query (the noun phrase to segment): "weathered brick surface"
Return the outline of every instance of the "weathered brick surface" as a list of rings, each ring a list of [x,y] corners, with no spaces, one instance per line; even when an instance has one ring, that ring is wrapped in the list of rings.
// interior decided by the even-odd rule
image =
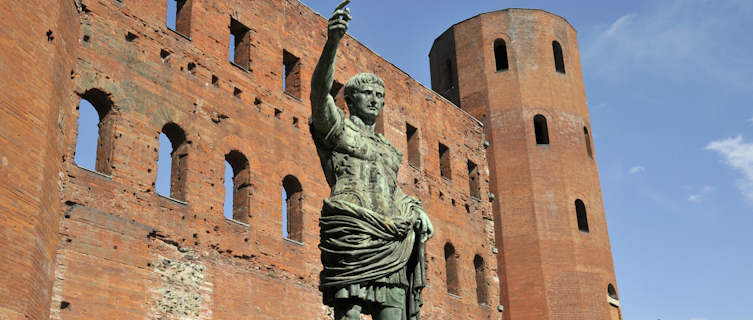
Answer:
[[[165,25],[166,6],[164,1],[114,1],[82,0],[51,5],[36,0],[14,5],[3,1],[3,27],[2,78],[11,86],[2,92],[3,183],[0,201],[4,214],[0,252],[3,257],[0,318],[63,319],[119,318],[124,319],[327,319],[331,312],[322,306],[317,284],[321,268],[317,246],[319,208],[329,192],[306,124],[311,111],[307,101],[310,76],[325,40],[326,20],[296,1],[192,1],[190,39],[167,29]],[[342,83],[359,71],[374,71],[387,82],[386,109],[378,127],[399,149],[406,151],[405,121],[418,128],[421,155],[417,168],[405,164],[398,179],[405,191],[421,198],[438,231],[427,247],[430,286],[425,290],[424,316],[429,319],[452,319],[460,313],[476,319],[499,319],[493,229],[482,124],[350,38],[345,38],[338,61],[337,82]],[[99,154],[112,155],[97,167],[104,175],[83,169],[74,164],[79,97],[91,89],[102,90],[113,105],[100,147],[112,149]],[[186,133],[182,203],[155,194],[159,132],[168,121],[179,125]],[[225,219],[222,214],[224,159],[230,150],[238,150],[248,158],[251,187],[248,226]],[[283,176],[295,175],[303,186],[303,245],[282,239],[281,187]],[[251,29],[251,70],[242,70],[228,61],[227,44],[231,17]],[[451,241],[459,254],[461,292],[458,297],[448,295],[445,288],[443,245]],[[301,99],[282,92],[283,49],[300,59]],[[484,257],[489,288],[488,306],[477,303],[473,256]],[[481,166],[481,200],[471,199],[466,166],[468,159]],[[450,180],[439,178],[438,142],[450,147],[453,174]],[[48,41],[45,32],[53,29],[54,40]]]
[[[62,170],[64,131],[60,126],[60,107],[73,87],[68,75],[74,64],[79,28],[74,28],[78,22],[73,5],[56,1],[41,5],[37,2],[0,1],[0,81],[3,87],[0,91],[0,260],[0,319],[46,319],[48,314],[54,270],[55,250],[57,243],[58,220],[61,215],[60,175]]]
[[[494,218],[496,222],[496,240],[501,252],[497,255],[500,271],[501,297],[507,319],[609,319],[615,308],[607,302],[607,288],[610,283],[616,285],[595,157],[588,155],[583,129],[590,127],[575,30],[564,18],[539,10],[509,9],[483,14],[457,24],[436,40],[430,54],[433,87],[441,87],[447,75],[441,68],[447,59],[454,61],[457,88],[448,92],[447,96],[486,124],[485,130],[491,145],[489,149],[490,187],[497,196],[493,203]],[[550,145],[536,145],[533,119],[539,113],[547,118]],[[510,69],[497,72],[493,43],[500,38],[506,42]],[[581,199],[587,207],[589,233],[579,232],[574,203],[575,199]],[[566,74],[555,71],[552,43],[555,39],[563,46]]]
[[[76,0],[49,3],[42,1],[0,2],[0,79],[7,87],[0,91],[0,174],[4,182],[0,184],[0,258],[0,319],[330,319],[332,311],[322,306],[317,284],[320,269],[318,223],[320,203],[329,193],[309,131],[308,82],[326,37],[326,20],[297,1],[191,1],[190,39],[165,27],[165,1]],[[423,311],[426,319],[502,319],[496,307],[500,300],[514,319],[592,319],[580,316],[593,309],[601,313],[602,282],[614,280],[595,163],[582,155],[580,128],[588,119],[577,56],[567,56],[569,86],[557,85],[551,77],[532,72],[513,81],[513,71],[525,69],[523,61],[512,61],[510,72],[496,75],[507,79],[491,86],[490,58],[457,51],[455,99],[489,126],[485,126],[438,94],[427,89],[350,37],[344,38],[335,79],[341,84],[360,71],[376,72],[387,84],[386,108],[376,127],[399,149],[407,153],[406,122],[418,129],[420,157],[410,166],[405,155],[399,179],[404,192],[421,197],[438,233],[427,245],[428,280]],[[114,107],[107,118],[99,154],[106,158],[97,168],[103,175],[80,168],[74,162],[80,96],[93,89],[104,91]],[[159,132],[170,121],[185,131],[181,202],[155,194]],[[248,226],[223,218],[225,155],[232,150],[240,151],[249,161]],[[282,239],[282,179],[293,174],[303,187],[303,245]],[[562,42],[569,54],[577,55],[574,30],[548,15],[519,15],[519,19],[538,17],[520,25],[519,33],[545,39],[553,27],[567,37]],[[230,17],[251,29],[251,70],[244,70],[227,61]],[[497,31],[477,17],[455,27],[452,41],[465,50],[480,49]],[[459,295],[447,294],[443,246],[450,241],[457,252]],[[538,112],[549,116],[552,145],[545,149],[532,144],[531,116]],[[283,50],[300,59],[300,88],[283,93]],[[590,235],[578,234],[571,212],[573,195],[578,195],[589,207]],[[489,289],[486,304],[477,303],[474,255],[484,258]],[[467,167],[469,159],[480,168],[480,199],[471,197]],[[450,148],[451,179],[440,177],[439,142]],[[490,202],[489,188],[496,188],[497,200]],[[510,58],[523,59],[525,47]],[[543,85],[551,95],[538,96]],[[493,141],[489,150],[482,147],[485,140]]]

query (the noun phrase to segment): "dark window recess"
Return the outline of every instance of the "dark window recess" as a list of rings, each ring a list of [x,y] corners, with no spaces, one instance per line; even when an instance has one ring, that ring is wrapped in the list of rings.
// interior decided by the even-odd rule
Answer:
[[[113,172],[111,163],[114,149],[115,131],[114,124],[116,119],[112,112],[113,104],[110,94],[98,89],[90,89],[80,95],[81,99],[78,108],[79,112],[77,141],[74,162],[79,166],[96,171],[103,174],[109,175]]]
[[[252,191],[251,184],[251,177],[248,160],[240,151],[232,150],[225,157],[226,166],[229,166],[232,170],[232,183],[226,183],[226,202],[224,216],[228,218],[248,224],[251,216],[250,208]],[[230,200],[230,204],[227,203]]]
[[[166,23],[169,28],[185,36],[190,36],[191,24],[191,20],[192,0],[167,0],[167,12]]]
[[[251,70],[251,34],[250,29],[236,20],[231,18],[230,29],[229,54],[229,60],[242,69],[249,71]]]
[[[445,62],[445,64],[444,69],[445,67],[446,83],[445,90],[443,91],[447,92],[452,89],[455,88],[455,83],[454,79],[455,79],[452,61],[448,58]]]
[[[458,256],[453,245],[449,242],[444,245],[444,254],[446,270],[446,284],[447,292],[451,294],[458,295],[460,294],[459,280],[458,275]]]
[[[440,176],[447,179],[451,179],[452,174],[451,169],[451,164],[450,151],[448,147],[441,143],[439,143],[438,146],[439,159],[440,169]]]
[[[586,150],[589,157],[593,158],[592,146],[591,145],[591,140],[588,129],[585,126],[583,129],[584,133],[584,137],[586,146]]]
[[[497,39],[494,43],[494,51],[496,67],[496,71],[503,71],[509,69],[509,64],[506,43],[503,39]]]
[[[578,228],[580,231],[585,232],[589,232],[589,228],[588,223],[586,209],[584,204],[582,200],[578,199],[576,200],[575,201],[575,207],[577,216]]]
[[[301,62],[299,58],[287,51],[283,49],[283,91],[301,100]]]
[[[347,115],[348,111],[346,102],[344,96],[343,84],[337,81],[334,81],[330,90],[330,94],[332,97],[337,107],[344,111]]]
[[[302,187],[299,181],[295,176],[288,175],[282,180],[283,188],[283,234],[284,238],[303,243],[303,192]]]
[[[407,157],[408,164],[416,168],[420,169],[420,153],[419,149],[420,147],[420,137],[418,133],[418,129],[410,124],[406,123]]]
[[[170,122],[163,126],[161,133],[167,138],[171,146],[170,157],[170,165],[168,166],[166,159],[160,159],[160,165],[158,168],[158,175],[157,182],[159,185],[162,176],[169,176],[169,197],[179,200],[185,201],[185,190],[187,169],[188,153],[188,148],[189,144],[186,140],[186,136],[184,131],[181,127],[174,123]],[[161,143],[159,147],[161,149],[166,148]]]
[[[562,48],[559,42],[555,41],[552,42],[552,43],[555,66],[556,71],[560,73],[566,73],[565,68],[564,58]]]
[[[480,199],[480,176],[479,172],[478,167],[473,161],[468,160],[467,165],[469,181],[469,188],[471,197],[476,199]]]
[[[613,299],[617,300],[619,299],[617,295],[616,291],[613,285],[611,284],[612,283],[608,284],[608,296],[612,298]]]
[[[548,145],[549,143],[548,127],[546,118],[541,114],[535,116],[533,120],[534,126],[535,131],[536,143],[542,145]]]
[[[475,255],[473,262],[474,263],[476,286],[477,300],[478,304],[487,305],[488,303],[488,286],[485,273],[486,267],[483,258],[479,255]]]

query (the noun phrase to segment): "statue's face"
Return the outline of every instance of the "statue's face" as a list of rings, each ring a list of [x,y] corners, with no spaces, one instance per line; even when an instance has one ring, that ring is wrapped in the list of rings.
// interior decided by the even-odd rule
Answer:
[[[350,100],[351,105],[350,108],[351,112],[365,122],[370,124],[374,122],[381,112],[384,105],[384,88],[383,88],[377,84],[363,84],[359,89],[354,91]]]

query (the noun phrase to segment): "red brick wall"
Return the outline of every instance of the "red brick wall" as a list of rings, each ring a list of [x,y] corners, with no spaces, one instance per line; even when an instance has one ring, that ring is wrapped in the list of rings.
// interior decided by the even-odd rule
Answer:
[[[607,284],[616,284],[595,158],[588,155],[583,132],[585,126],[591,132],[578,52],[576,32],[564,18],[539,10],[509,9],[483,14],[455,25],[435,42],[430,57],[433,71],[448,56],[457,61],[460,105],[486,124],[486,133],[491,143],[489,150],[490,186],[497,196],[493,203],[497,243],[502,252],[497,256],[500,269],[501,300],[507,319],[606,319],[612,310],[606,299]],[[496,72],[493,41],[500,38],[506,40],[510,70]],[[533,117],[540,113],[547,118],[550,144],[537,146],[534,132]],[[574,202],[580,198],[587,208],[589,232],[585,233],[578,230]],[[563,47],[566,74],[555,72],[552,43],[556,39]]]
[[[60,107],[71,91],[70,71],[74,64],[79,30],[73,1],[57,1],[46,3],[3,1],[0,5],[0,49],[0,81],[3,85],[0,95],[0,256],[0,319],[48,319],[53,277],[58,224],[61,216],[60,185],[65,130],[61,125]]]
[[[1,53],[4,82],[12,85],[0,94],[3,118],[2,135],[3,179],[14,182],[0,184],[0,205],[6,214],[0,223],[0,254],[7,263],[0,265],[0,318],[65,319],[121,318],[272,319],[328,319],[317,288],[319,271],[318,218],[322,199],[329,193],[306,123],[311,112],[307,100],[310,77],[326,37],[326,20],[296,1],[192,1],[190,40],[165,27],[166,6],[164,1],[83,0],[79,12],[74,5],[78,1],[64,1],[60,9],[40,0],[2,9],[4,32],[1,39],[6,50]],[[463,111],[415,81],[352,38],[346,37],[339,53],[336,79],[340,84],[359,71],[376,72],[387,84],[386,107],[381,121],[384,134],[400,149],[406,152],[405,122],[417,127],[420,138],[420,170],[404,164],[399,179],[405,192],[420,197],[438,232],[427,245],[429,286],[424,295],[426,319],[454,319],[458,313],[474,319],[499,319],[492,211],[487,195],[489,178],[482,125]],[[107,92],[114,105],[108,127],[111,132],[112,153],[108,177],[80,168],[74,163],[79,95],[94,88]],[[155,194],[159,132],[168,121],[178,124],[186,132],[184,204]],[[236,149],[248,157],[251,184],[250,215],[248,226],[223,218],[225,154]],[[282,178],[292,173],[303,185],[303,245],[282,239]],[[244,71],[228,62],[227,44],[231,17],[252,29],[251,72]],[[301,100],[282,92],[283,49],[300,58]],[[458,253],[460,292],[456,297],[446,294],[443,247],[450,240]],[[485,259],[490,306],[477,304],[473,258],[477,254]],[[471,200],[466,166],[469,159],[481,167],[481,200]],[[452,179],[440,178],[437,148],[439,141],[451,148]],[[44,32],[53,25],[54,41],[48,42]]]

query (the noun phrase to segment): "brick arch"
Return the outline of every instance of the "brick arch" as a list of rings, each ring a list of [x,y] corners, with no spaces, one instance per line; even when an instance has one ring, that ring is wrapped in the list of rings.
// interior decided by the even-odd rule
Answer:
[[[97,72],[85,72],[76,76],[76,87],[72,96],[72,99],[77,102],[80,96],[90,90],[95,89],[101,90],[109,95],[109,99],[112,101],[113,105],[111,112],[116,115],[120,115],[125,112],[128,112],[134,106],[133,101],[125,92],[110,76]]]
[[[256,191],[256,186],[260,184],[273,183],[272,179],[264,179],[263,175],[259,172],[260,165],[260,159],[253,150],[247,147],[249,144],[245,141],[247,140],[231,134],[221,138],[219,143],[215,145],[215,149],[208,151],[213,153],[213,157],[221,158],[220,165],[217,166],[218,170],[216,174],[218,181],[224,181],[224,163],[226,162],[230,164],[234,171],[233,184],[234,188],[233,203],[233,220],[239,221],[250,225],[253,224],[254,211],[254,195]],[[242,158],[238,159],[239,154]],[[238,163],[240,160],[243,164]]]
[[[531,108],[524,113],[526,126],[530,132],[527,132],[536,145],[536,129],[534,123],[534,118],[539,115],[543,116],[546,121],[547,137],[550,145],[557,140],[557,127],[562,127],[560,117],[556,111],[552,112],[550,108]]]
[[[286,238],[297,242],[303,243],[303,237],[304,223],[303,219],[304,213],[303,207],[304,195],[304,189],[299,177],[288,173],[284,178],[281,179],[281,184],[285,197],[283,200],[286,210],[285,215],[287,221],[285,226],[287,231]]]
[[[459,255],[454,245],[450,241],[446,241],[443,247],[444,254],[445,270],[445,275],[446,289],[448,293],[455,295],[460,295],[459,265]]]
[[[160,134],[165,134],[169,140],[172,150],[171,154],[170,175],[170,198],[182,201],[187,201],[188,185],[187,180],[189,169],[190,160],[189,155],[192,150],[192,143],[184,126],[173,121],[169,121],[163,124],[155,137],[158,146],[156,155],[159,159],[159,149],[168,147],[159,143],[159,138]]]
[[[86,100],[90,102],[98,114],[98,138],[96,146],[96,158],[94,167],[90,169],[106,175],[112,175],[113,159],[117,154],[117,148],[115,135],[116,129],[120,124],[123,110],[129,110],[131,106],[131,101],[120,87],[106,75],[93,72],[87,72],[76,77],[75,88],[70,95],[70,110],[70,119],[67,125],[76,127],[76,134],[68,137],[70,146],[67,153],[71,159],[75,159],[75,155],[79,147],[77,142],[78,136],[78,120],[80,116],[79,106],[82,100]],[[63,132],[72,132],[63,128]]]
[[[513,63],[512,64],[514,55],[513,55],[511,43],[510,36],[505,33],[499,32],[494,34],[491,38],[492,39],[487,46],[485,50],[491,49],[491,66],[489,70],[502,71],[498,68],[497,55],[497,46],[499,45],[500,41],[504,42],[507,61],[507,67],[504,71],[512,69]]]

